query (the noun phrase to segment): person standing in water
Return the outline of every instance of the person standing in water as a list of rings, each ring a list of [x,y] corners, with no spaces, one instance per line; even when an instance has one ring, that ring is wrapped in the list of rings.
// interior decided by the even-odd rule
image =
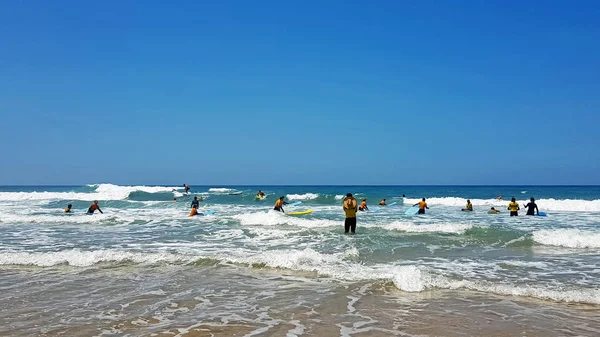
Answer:
[[[357,221],[356,214],[358,210],[358,205],[356,199],[349,192],[343,202],[343,209],[345,213],[345,221],[344,225],[345,229],[345,234],[351,232],[351,234],[355,234],[356,227]]]
[[[102,215],[103,213],[103,212],[100,208],[98,204],[98,200],[95,200],[90,206],[87,212],[87,214],[93,214],[97,209]]]
[[[185,184],[183,184],[183,186],[186,194],[187,193],[188,193],[190,189],[189,185]]]
[[[424,198],[421,199],[423,200],[413,205],[413,207],[415,206],[419,206],[418,214],[425,214],[425,209],[429,209],[428,204],[427,206],[426,199]]]
[[[528,209],[526,215],[530,215],[531,217],[536,214],[539,215],[539,211],[536,202],[535,204],[535,200],[533,197],[530,198],[530,202],[526,205],[523,207]],[[534,214],[534,212],[535,210],[535,214]]]
[[[520,209],[520,208],[514,196],[511,198],[511,202],[508,204],[508,208],[507,208],[510,212],[510,216],[518,216],[518,212]]]
[[[379,204],[380,206],[384,206],[388,205],[386,203],[386,199],[382,199]]]
[[[359,208],[359,211],[367,211],[369,210],[367,204],[367,199],[365,199],[367,198],[363,199]]]
[[[72,204],[68,204],[67,207],[66,209],[65,207],[64,213],[72,213]]]
[[[465,208],[461,209],[463,211],[473,211],[473,206],[471,202],[469,201],[471,200],[467,200],[467,203]]]
[[[288,203],[284,201],[284,196],[281,196],[276,202],[275,207],[274,205],[274,210],[283,212],[284,213],[283,205],[287,205]]]

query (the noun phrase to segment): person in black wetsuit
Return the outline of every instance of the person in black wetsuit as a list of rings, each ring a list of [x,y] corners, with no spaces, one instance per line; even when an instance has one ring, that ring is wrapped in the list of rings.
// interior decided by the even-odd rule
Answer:
[[[539,216],[539,211],[537,206],[533,197],[532,198],[531,196],[530,201],[527,205],[523,206],[528,209],[526,215],[530,215],[533,216],[533,215],[538,214]],[[535,210],[535,214],[534,214],[534,210]]]
[[[197,197],[195,195],[194,199],[191,204],[191,208],[197,208],[195,209],[199,208],[199,201]]]

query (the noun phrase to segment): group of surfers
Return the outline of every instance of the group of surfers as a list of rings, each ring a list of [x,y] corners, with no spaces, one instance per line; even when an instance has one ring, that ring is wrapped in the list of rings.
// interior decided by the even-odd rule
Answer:
[[[532,216],[537,214],[539,216],[539,210],[534,198],[530,197],[530,202],[523,206],[527,209],[526,215]],[[520,210],[520,206],[516,201],[515,197],[512,197],[509,203],[507,208],[510,212],[510,216],[518,216],[518,211]],[[473,206],[469,199],[467,202],[466,207],[461,209],[463,211],[473,211]],[[494,207],[490,207],[492,208],[488,211],[488,214],[496,214],[501,212]],[[501,196],[497,198],[501,201]]]

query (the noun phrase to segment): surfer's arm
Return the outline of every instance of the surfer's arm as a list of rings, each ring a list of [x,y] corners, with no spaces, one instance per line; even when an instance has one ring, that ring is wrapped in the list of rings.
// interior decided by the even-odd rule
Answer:
[[[98,206],[98,210],[102,215],[103,213],[103,212]]]

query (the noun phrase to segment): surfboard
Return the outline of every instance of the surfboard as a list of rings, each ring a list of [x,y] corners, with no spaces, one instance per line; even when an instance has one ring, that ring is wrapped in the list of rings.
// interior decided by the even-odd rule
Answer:
[[[197,214],[198,215],[204,216],[208,215],[212,215],[216,213],[216,211],[212,210],[208,210]]]
[[[535,215],[537,216],[544,216],[548,215],[544,212],[539,212],[539,213]]]
[[[302,211],[286,213],[288,215],[302,215],[309,214],[313,212],[312,210],[305,210],[307,211]]]
[[[255,199],[258,200],[262,200],[266,198],[266,194],[265,196],[257,196],[259,195],[255,196]]]
[[[412,206],[412,207],[406,210],[404,214],[407,215],[416,215],[418,213],[419,209],[419,207],[417,206]]]
[[[228,193],[228,195],[240,195],[243,193],[241,192],[236,192],[232,193]]]
[[[300,201],[296,201],[298,202],[294,202],[290,204],[288,205],[290,206],[297,206],[303,203]]]
[[[394,202],[390,204],[389,203],[388,207],[391,206],[393,206],[397,204],[397,202]]]

